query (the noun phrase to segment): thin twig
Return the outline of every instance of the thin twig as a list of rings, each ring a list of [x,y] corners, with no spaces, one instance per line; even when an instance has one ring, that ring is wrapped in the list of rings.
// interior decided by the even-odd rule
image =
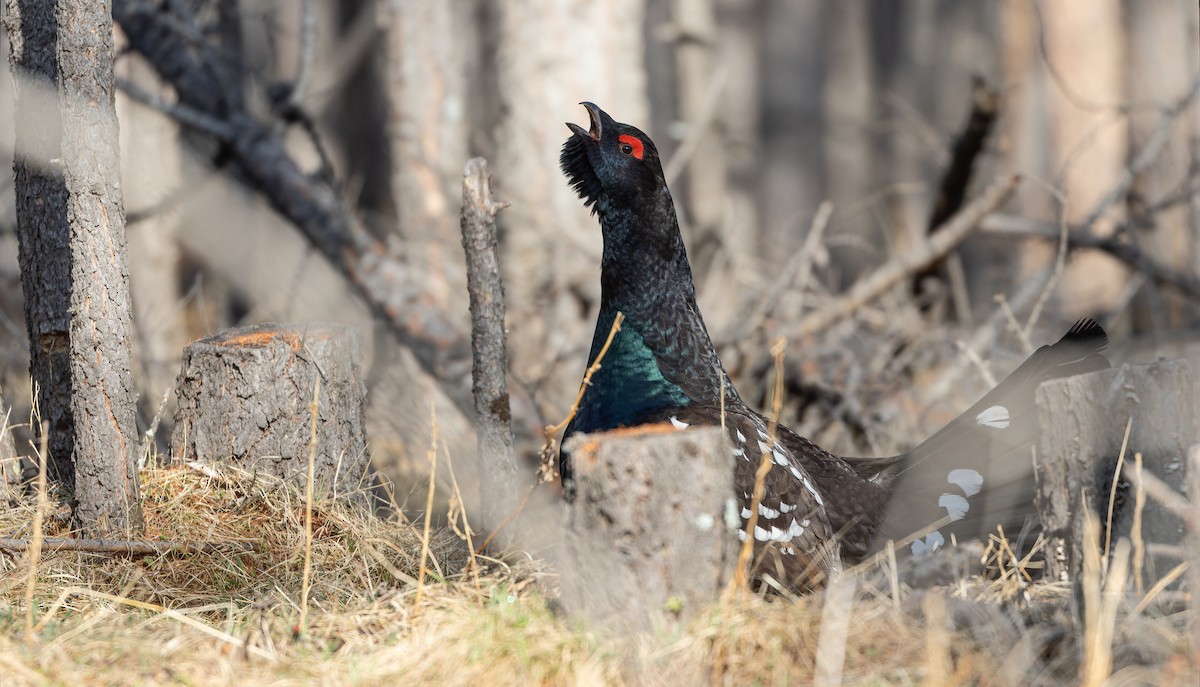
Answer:
[[[771,350],[775,360],[775,375],[774,392],[772,400],[772,413],[768,425],[768,448],[762,452],[759,465],[756,470],[754,485],[749,506],[750,515],[745,526],[745,534],[739,550],[734,577],[732,581],[734,589],[746,591],[749,587],[749,569],[756,539],[754,535],[757,524],[760,505],[765,492],[765,479],[773,464],[771,447],[775,442],[779,418],[782,408],[783,374],[783,359],[787,343],[786,338],[780,337]]]
[[[419,609],[427,570],[427,562],[429,554],[429,545],[431,529],[431,518],[434,498],[437,460],[438,427],[435,403],[431,400],[430,404],[431,412],[431,446],[428,454],[430,465],[429,481],[422,538],[422,544],[417,587],[414,604],[414,609]]]
[[[476,551],[476,555],[481,555],[499,532],[514,519],[515,519],[524,508],[532,495],[541,481],[535,481],[519,504],[499,523],[495,527],[488,535]]]
[[[625,315],[618,310],[605,342],[593,362],[587,369],[577,395],[567,416],[559,424],[545,427],[545,434],[550,438],[566,427],[576,414],[586,389],[590,386],[592,376],[601,368],[601,363],[608,351],[616,335],[620,330]]]
[[[320,376],[316,376],[314,384],[313,400],[309,407],[311,418],[311,426],[310,445],[305,496],[305,550],[302,583],[301,608],[298,634],[302,636],[306,628],[308,600],[311,578],[312,546],[313,537],[312,522],[313,487],[315,476],[315,460],[317,437],[320,381]]]
[[[1139,596],[1144,593],[1143,568],[1145,559],[1145,542],[1142,531],[1144,510],[1146,497],[1142,484],[1139,480],[1138,486],[1135,490],[1135,503],[1131,529],[1133,548],[1133,557],[1134,587]],[[1135,452],[1135,473],[1140,476],[1143,472],[1143,457],[1141,452]]]
[[[33,625],[34,594],[37,576],[37,569],[43,543],[43,519],[47,503],[46,492],[46,461],[48,446],[49,422],[43,421],[41,427],[40,446],[37,452],[38,465],[37,488],[37,502],[32,525],[32,540],[29,557],[29,567],[25,598],[26,609],[25,628],[25,641],[32,644],[35,640]]]
[[[133,556],[152,555],[183,554],[246,553],[260,550],[258,543],[245,541],[209,542],[157,541],[59,538],[55,537],[42,537],[40,551],[68,551],[88,553],[129,555]],[[31,539],[0,538],[0,549],[14,551],[33,550],[37,538]]]
[[[317,25],[316,16],[316,0],[302,0],[301,6],[300,36],[297,72],[292,84],[289,96],[289,105],[294,108],[299,108],[306,91],[315,55],[315,42]]]
[[[1103,553],[1103,557],[1106,562],[1109,558],[1113,518],[1116,499],[1116,494],[1120,481],[1114,477],[1110,490],[1105,528],[1105,543]],[[1115,469],[1114,476],[1121,474],[1125,463],[1125,459],[1133,418],[1132,413],[1127,421]]]
[[[472,539],[473,532],[468,518],[465,504],[456,478],[450,453],[446,451],[444,455],[449,475],[452,494],[452,500],[447,516],[450,526],[466,543],[470,558],[467,568],[471,573],[477,591],[480,590],[479,574],[477,558]],[[463,524],[462,529],[458,528],[458,519],[461,514]],[[454,507],[457,502],[457,509]]]
[[[71,587],[63,591],[64,595],[76,594],[104,600],[150,611],[174,620],[231,645],[236,648],[244,650],[260,658],[271,660],[275,660],[275,655],[255,646],[249,645],[240,639],[178,611],[160,605],[106,593],[83,587]]]

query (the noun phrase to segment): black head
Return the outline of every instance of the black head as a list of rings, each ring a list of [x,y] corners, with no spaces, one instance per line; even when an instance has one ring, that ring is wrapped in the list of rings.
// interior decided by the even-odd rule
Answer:
[[[642,204],[654,194],[663,191],[666,185],[658,152],[652,141],[640,130],[632,126],[617,122],[593,103],[582,102],[590,117],[590,128],[586,130],[572,123],[566,123],[573,135],[564,143],[560,157],[560,165],[573,187],[594,211],[605,206],[626,207]]]

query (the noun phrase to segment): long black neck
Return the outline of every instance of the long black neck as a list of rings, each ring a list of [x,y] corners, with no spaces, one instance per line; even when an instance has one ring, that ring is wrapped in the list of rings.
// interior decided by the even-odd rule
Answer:
[[[571,431],[593,431],[637,424],[649,418],[659,418],[671,408],[697,404],[718,407],[723,387],[728,399],[740,402],[723,369],[696,304],[693,280],[670,194],[664,187],[658,195],[634,206],[615,207],[601,198],[597,205],[604,234],[601,282],[602,302],[588,361],[593,363],[605,343],[618,310],[625,320],[593,378]]]

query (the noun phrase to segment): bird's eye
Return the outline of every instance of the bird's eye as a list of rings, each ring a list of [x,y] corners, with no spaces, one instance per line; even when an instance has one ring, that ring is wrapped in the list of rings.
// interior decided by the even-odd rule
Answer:
[[[644,145],[640,139],[635,136],[627,134],[622,134],[617,138],[620,144],[619,149],[622,154],[630,156],[640,160],[643,159],[644,149]]]

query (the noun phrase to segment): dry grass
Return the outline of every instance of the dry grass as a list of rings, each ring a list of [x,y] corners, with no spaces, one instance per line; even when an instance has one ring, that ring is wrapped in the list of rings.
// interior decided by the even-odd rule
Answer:
[[[465,572],[468,550],[451,531],[434,529],[429,537],[429,578],[419,599],[416,594],[423,534],[405,521],[380,519],[340,501],[313,503],[311,575],[306,632],[298,634],[305,559],[305,503],[298,491],[231,470],[203,473],[186,467],[142,473],[148,539],[258,542],[258,552],[132,558],[56,551],[43,554],[36,573],[33,642],[23,642],[28,561],[24,554],[0,556],[0,685],[244,684],[569,685],[811,684],[816,677],[848,684],[1021,684],[1077,682],[1082,643],[1065,607],[1071,598],[1066,586],[1030,584],[1016,570],[973,579],[933,592],[914,592],[897,583],[887,565],[861,574],[848,593],[818,594],[788,602],[733,592],[676,633],[626,637],[603,636],[553,613],[554,578],[546,565],[482,560],[478,578]],[[1104,646],[1110,643],[1114,680],[1186,685],[1187,667],[1182,617],[1165,593],[1134,611],[1138,597],[1110,593],[1111,581],[1105,589]],[[28,537],[35,500],[0,512],[0,533]],[[60,510],[46,517],[45,534],[64,535]],[[836,635],[822,640],[822,621],[836,624]]]

